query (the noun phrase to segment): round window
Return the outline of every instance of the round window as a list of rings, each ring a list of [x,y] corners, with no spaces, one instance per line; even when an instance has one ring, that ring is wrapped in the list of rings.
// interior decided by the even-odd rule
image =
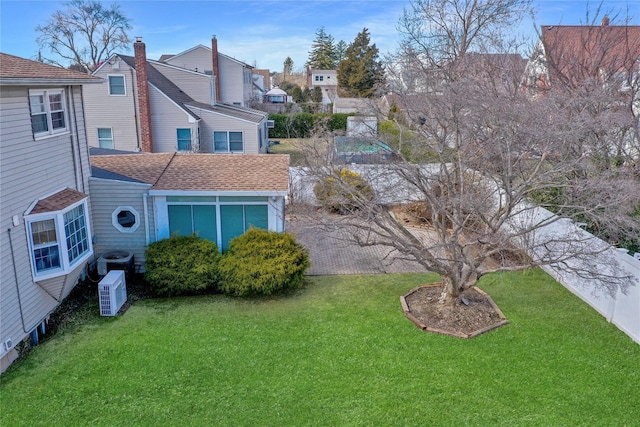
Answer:
[[[138,212],[130,206],[119,206],[112,214],[112,222],[113,226],[122,232],[134,232],[138,227],[140,223],[140,220]]]

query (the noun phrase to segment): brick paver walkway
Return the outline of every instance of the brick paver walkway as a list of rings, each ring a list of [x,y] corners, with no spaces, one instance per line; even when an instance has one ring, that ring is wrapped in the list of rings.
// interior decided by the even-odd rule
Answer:
[[[396,251],[390,252],[391,248],[383,246],[375,246],[361,247],[354,243],[348,241],[348,236],[346,230],[338,228],[330,231],[319,225],[295,218],[287,221],[287,231],[295,235],[298,242],[308,248],[310,252],[311,266],[307,271],[307,275],[338,275],[422,272],[427,271],[415,261],[399,259]]]

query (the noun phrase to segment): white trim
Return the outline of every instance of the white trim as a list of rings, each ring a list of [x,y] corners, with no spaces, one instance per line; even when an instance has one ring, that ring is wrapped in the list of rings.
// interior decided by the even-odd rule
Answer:
[[[50,88],[28,89],[28,101],[30,116],[30,124],[33,137],[35,141],[51,137],[70,133],[69,113],[68,109],[66,89],[58,87],[56,88]],[[62,110],[56,110],[56,112],[63,112],[64,128],[53,129],[53,120],[49,95],[61,95],[60,103],[62,107]],[[33,119],[34,115],[41,115],[44,114],[46,119],[47,127],[47,131],[41,131],[36,133],[33,129]],[[31,96],[42,96],[44,111],[35,113],[32,108],[31,101]]]
[[[106,78],[108,93],[109,96],[121,96],[126,97],[127,95],[127,87],[126,74],[120,73],[122,74],[107,74],[107,80]],[[124,94],[112,94],[111,91],[110,77],[121,77],[123,80]]]
[[[259,197],[270,196],[279,196],[283,197],[288,194],[288,190],[278,191],[273,190],[257,191],[222,191],[212,190],[208,191],[190,190],[150,190],[148,195],[156,197],[176,196],[197,197],[225,196],[242,197],[261,196]]]
[[[61,210],[48,212],[25,216],[25,225],[29,252],[29,256],[33,280],[37,282],[56,277],[62,276],[68,274],[79,265],[88,260],[93,254],[92,233],[91,229],[90,212],[88,205],[88,196],[81,200],[70,205]],[[33,238],[30,224],[48,219],[54,220],[57,245],[59,249],[60,267],[39,273],[35,267]],[[83,205],[86,235],[86,240],[88,248],[86,252],[77,258],[71,263],[68,256],[67,237],[64,225],[64,214],[76,208],[81,205]]]
[[[112,225],[118,230],[123,233],[133,233],[139,228],[140,224],[140,215],[136,209],[130,206],[118,206],[112,213]],[[119,223],[118,218],[119,212],[127,211],[131,212],[134,216],[134,224],[129,228],[125,228]]]

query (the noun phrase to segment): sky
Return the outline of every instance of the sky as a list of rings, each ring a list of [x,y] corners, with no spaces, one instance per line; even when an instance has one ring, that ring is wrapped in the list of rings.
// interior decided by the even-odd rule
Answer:
[[[379,50],[381,59],[386,53],[395,51],[398,45],[397,23],[404,9],[410,4],[410,0],[264,0],[260,1],[238,0],[181,1],[171,0],[119,0],[121,11],[130,19],[133,27],[128,33],[133,41],[138,35],[144,39],[148,59],[157,59],[163,54],[177,54],[200,44],[210,47],[212,35],[216,35],[220,52],[251,65],[276,71],[282,71],[284,61],[288,56],[293,59],[295,72],[303,70],[317,32],[321,27],[337,41],[343,40],[349,45],[364,28],[368,29],[372,41]],[[36,26],[45,24],[54,11],[65,9],[65,1],[0,0],[0,51],[29,59],[36,59],[38,55]],[[587,6],[593,13],[600,2],[577,0],[533,0],[536,15],[535,22],[529,19],[520,24],[520,31],[533,38],[535,25],[580,25],[586,23]],[[602,12],[628,11],[635,25],[640,24],[640,0],[603,0]],[[118,53],[134,55],[132,46]],[[43,51],[45,57],[50,53]],[[108,5],[114,2],[102,2]]]

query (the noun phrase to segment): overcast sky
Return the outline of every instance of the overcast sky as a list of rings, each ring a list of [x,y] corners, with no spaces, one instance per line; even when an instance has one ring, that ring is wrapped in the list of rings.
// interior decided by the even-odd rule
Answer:
[[[121,11],[132,21],[133,28],[129,33],[130,37],[142,36],[146,46],[148,59],[157,59],[163,54],[175,54],[200,44],[210,47],[212,35],[217,35],[219,51],[256,67],[280,72],[287,55],[293,59],[295,70],[301,70],[305,63],[317,30],[321,27],[337,41],[344,40],[348,45],[363,28],[368,28],[372,41],[379,49],[381,55],[396,50],[398,36],[396,26],[403,9],[410,3],[406,0],[330,0],[326,1],[294,0],[230,1],[120,0]],[[0,51],[35,60],[38,53],[35,26],[46,23],[53,12],[64,8],[65,1],[10,1],[0,0]],[[599,3],[580,0],[533,0],[537,11],[536,24],[579,25],[584,23],[588,3],[593,11]],[[606,0],[603,7],[604,12],[629,9],[634,24],[638,25],[640,14],[640,0]],[[533,21],[522,23],[521,29],[533,34]],[[119,53],[132,54],[132,48]]]

